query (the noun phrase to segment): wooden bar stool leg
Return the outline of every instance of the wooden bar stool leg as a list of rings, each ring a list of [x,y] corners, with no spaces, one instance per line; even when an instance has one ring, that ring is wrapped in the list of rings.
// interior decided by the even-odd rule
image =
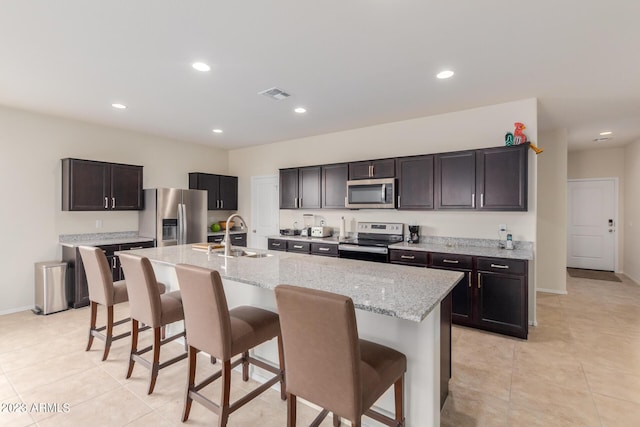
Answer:
[[[110,305],[107,309],[107,315],[106,334],[105,347],[102,360],[104,362],[107,358],[109,353],[113,338],[113,334],[114,312],[114,307]]]
[[[92,333],[96,328],[97,312],[97,303],[93,301],[91,301],[90,308],[91,311],[90,316],[90,324],[88,344],[87,343],[86,351],[90,351],[94,338],[94,337]]]
[[[182,422],[186,422],[188,419],[193,400],[190,395],[190,391],[195,388],[195,376],[196,372],[197,352],[196,348],[189,346],[188,371],[188,379],[187,388],[185,396],[185,405],[183,411]]]
[[[248,351],[243,353],[242,358],[243,362],[242,363],[242,376],[244,382],[248,381],[249,377],[249,355]]]
[[[155,327],[154,330],[154,340],[152,352],[153,352],[153,358],[151,367],[150,372],[150,383],[148,393],[149,395],[153,392],[157,378],[159,369],[159,361],[161,342],[161,327]]]
[[[399,426],[404,426],[404,411],[403,404],[404,400],[403,393],[404,373],[394,384],[395,408],[395,420]]]
[[[280,383],[280,388],[281,400],[286,400],[287,396],[286,395],[286,380],[285,376],[286,374],[284,366],[284,354],[282,342],[282,339],[280,335],[278,335],[277,340],[278,345],[278,349],[279,365],[281,378]]]
[[[126,378],[130,378],[134,367],[135,361],[133,357],[137,350],[139,322],[133,318],[132,320],[131,344],[130,358],[129,363],[128,371],[126,377]]]
[[[227,360],[223,362],[221,383],[222,387],[222,396],[220,408],[218,427],[225,427],[227,424],[229,413],[230,388],[231,380],[231,362]]]
[[[292,393],[287,393],[287,427],[296,427],[296,406],[297,400],[296,395],[290,394]]]

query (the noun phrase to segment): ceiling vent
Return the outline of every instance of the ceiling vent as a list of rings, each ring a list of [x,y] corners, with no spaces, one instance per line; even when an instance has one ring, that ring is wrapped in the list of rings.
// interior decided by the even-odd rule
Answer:
[[[613,138],[611,137],[599,137],[592,140],[595,142],[602,142],[607,141]]]
[[[280,89],[276,87],[275,87],[268,89],[257,93],[260,95],[263,95],[267,97],[271,98],[275,100],[282,100],[287,98],[291,95],[287,93]]]

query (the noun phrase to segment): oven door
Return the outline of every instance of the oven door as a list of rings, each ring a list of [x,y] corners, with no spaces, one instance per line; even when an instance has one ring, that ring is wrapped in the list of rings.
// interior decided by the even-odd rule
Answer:
[[[355,180],[347,181],[347,197],[345,205],[348,208],[386,208],[391,209],[395,208],[395,178],[388,178],[386,179],[360,180]]]
[[[338,244],[339,258],[345,258],[359,260],[388,263],[389,261],[388,247],[372,246],[363,246],[351,244]]]

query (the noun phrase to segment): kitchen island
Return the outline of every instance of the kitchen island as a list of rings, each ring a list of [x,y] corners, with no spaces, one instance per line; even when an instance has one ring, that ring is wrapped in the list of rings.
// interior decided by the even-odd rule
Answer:
[[[174,267],[178,262],[218,270],[221,275],[230,307],[245,304],[277,311],[273,289],[280,284],[297,285],[347,295],[354,300],[360,337],[386,345],[406,354],[408,363],[405,387],[405,410],[407,426],[438,426],[440,418],[440,353],[441,303],[464,275],[458,272],[314,256],[287,252],[246,250],[263,255],[255,258],[249,257],[225,258],[216,253],[193,250],[190,245],[135,250],[130,253],[148,257],[151,261],[158,280],[166,283],[171,290],[179,289]],[[256,356],[276,364],[278,359],[275,342],[270,342],[254,350]],[[375,405],[380,410],[392,415],[394,406],[392,392],[387,392]],[[257,368],[251,374],[260,381],[261,371]],[[365,425],[379,425],[372,420],[364,418]]]

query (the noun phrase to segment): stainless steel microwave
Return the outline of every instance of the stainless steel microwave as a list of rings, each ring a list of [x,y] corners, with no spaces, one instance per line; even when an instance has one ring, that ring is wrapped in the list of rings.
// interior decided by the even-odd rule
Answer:
[[[350,208],[384,208],[391,209],[395,208],[396,191],[394,178],[387,178],[383,179],[357,180],[347,181],[347,197],[345,203],[345,207]]]

